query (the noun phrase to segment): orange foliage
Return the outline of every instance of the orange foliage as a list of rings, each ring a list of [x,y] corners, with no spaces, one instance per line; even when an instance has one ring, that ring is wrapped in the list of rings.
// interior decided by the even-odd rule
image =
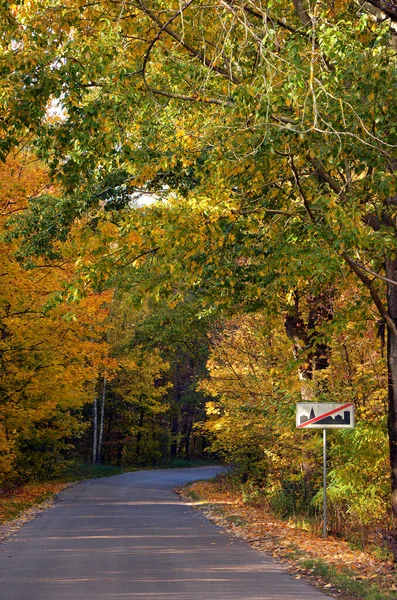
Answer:
[[[34,473],[40,455],[52,453],[54,461],[68,439],[81,428],[78,410],[87,402],[92,400],[98,375],[114,364],[108,357],[108,344],[104,341],[110,293],[90,294],[78,305],[58,305],[50,311],[42,308],[53,293],[63,287],[73,276],[73,262],[47,263],[27,271],[14,258],[15,245],[0,240],[0,391],[2,401],[0,408],[0,469],[3,480],[14,476],[21,468],[25,477]],[[45,190],[54,190],[44,167],[30,157],[21,155],[10,158],[0,169],[0,184],[1,230],[9,214],[26,209],[28,198]]]

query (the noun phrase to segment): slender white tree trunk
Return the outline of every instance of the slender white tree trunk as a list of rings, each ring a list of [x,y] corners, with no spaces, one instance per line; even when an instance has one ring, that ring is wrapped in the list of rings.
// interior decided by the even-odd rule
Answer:
[[[106,377],[104,377],[103,380],[102,398],[100,414],[99,437],[97,455],[97,462],[101,462],[102,445],[103,441],[104,421],[105,404],[106,394]]]

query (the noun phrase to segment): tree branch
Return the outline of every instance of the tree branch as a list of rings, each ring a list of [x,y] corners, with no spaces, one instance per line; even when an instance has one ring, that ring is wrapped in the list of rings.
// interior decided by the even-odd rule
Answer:
[[[150,249],[139,254],[140,255],[135,256],[127,262],[120,265],[120,268],[125,268],[144,256],[151,254],[155,254],[160,248],[161,247],[155,247],[157,248]],[[121,259],[119,259],[115,261],[115,265],[119,263]]]
[[[342,252],[342,256],[352,270],[359,278],[367,288],[381,316],[394,335],[397,335],[397,327],[387,310],[381,299],[379,294],[374,285],[374,281],[370,280],[363,272],[364,271],[368,272],[378,278],[385,281],[390,284],[397,285],[397,282],[382,276],[377,273],[372,271],[363,265],[354,261],[348,256],[346,252]]]
[[[270,21],[275,23],[281,27],[293,33],[298,33],[305,36],[306,34],[297,30],[280,20],[272,16],[268,13],[264,14],[263,12],[260,12],[258,8],[253,8],[246,4],[243,6],[243,10],[249,14],[263,20],[267,19]],[[226,0],[231,6],[234,2],[234,0]]]
[[[147,16],[154,22],[161,27],[161,30],[166,32],[186,49],[191,54],[199,59],[205,66],[230,80],[234,83],[239,83],[239,80],[237,79],[224,68],[215,66],[212,60],[208,59],[200,50],[192,46],[187,42],[183,38],[180,34],[167,25],[164,25],[154,12],[147,7],[141,0],[139,0],[139,4]]]
[[[325,169],[321,163],[317,158],[314,158],[309,160],[315,169],[315,173],[324,181],[328,184],[331,189],[344,201],[348,200],[347,196],[340,185],[337,182]]]
[[[177,99],[194,102],[202,102],[206,103],[219,105],[224,106],[235,106],[231,101],[218,99],[199,95],[193,96],[175,93],[147,86],[148,91],[156,95],[159,95],[170,98]]]
[[[311,18],[307,10],[304,5],[304,0],[292,0],[295,7],[295,9],[300,20],[305,27],[309,27],[312,23]]]
[[[358,268],[370,274],[379,279],[395,286],[397,286],[397,281],[391,279],[381,275],[375,271],[372,270],[361,263],[359,263],[350,259]]]
[[[145,79],[146,66],[150,55],[151,51],[161,36],[161,35],[169,26],[194,0],[188,0],[181,8],[172,15],[160,29],[157,34],[149,45],[146,51],[143,62],[142,70],[143,78]]]
[[[381,229],[382,225],[381,221],[374,215],[372,214],[365,214],[362,218],[362,220],[365,224],[370,226],[374,231],[378,231]]]
[[[300,194],[303,201],[304,206],[312,222],[315,223],[317,222],[308,202],[306,195],[301,185],[300,178],[293,159],[293,155],[290,155],[290,161],[291,169],[293,173],[296,185],[297,185]]]
[[[392,2],[387,0],[368,0],[362,5],[369,4],[381,11],[386,15],[393,21],[397,22],[397,6],[396,2]]]

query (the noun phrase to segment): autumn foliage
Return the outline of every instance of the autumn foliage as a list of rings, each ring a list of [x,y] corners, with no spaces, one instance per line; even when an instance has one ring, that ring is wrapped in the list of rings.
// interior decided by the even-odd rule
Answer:
[[[303,515],[317,523],[321,518],[320,436],[294,429],[294,405],[297,400],[354,402],[357,420],[356,430],[330,434],[329,496],[331,530],[361,540],[386,539],[397,557],[397,359],[396,32],[397,14],[393,2],[312,0],[186,2],[86,2],[24,0],[2,8],[1,70],[2,76],[0,159],[1,242],[0,353],[1,366],[0,467],[5,481],[55,472],[60,460],[74,456],[95,462],[105,460],[127,468],[201,457],[210,451],[238,465],[243,495],[262,495],[280,515]]]
[[[52,473],[62,452],[67,449],[73,438],[80,435],[84,428],[81,418],[81,407],[92,399],[99,372],[107,368],[109,361],[108,344],[104,341],[105,323],[108,312],[109,293],[90,294],[77,306],[58,304],[52,308],[47,305],[55,293],[63,288],[73,275],[73,262],[66,254],[57,262],[39,261],[30,269],[25,268],[15,259],[16,244],[0,241],[1,263],[1,297],[0,386],[2,399],[0,411],[0,445],[1,475],[4,482],[20,478],[28,478]],[[29,154],[21,154],[1,165],[1,221],[3,237],[9,215],[27,210],[27,201],[51,186],[46,169]]]

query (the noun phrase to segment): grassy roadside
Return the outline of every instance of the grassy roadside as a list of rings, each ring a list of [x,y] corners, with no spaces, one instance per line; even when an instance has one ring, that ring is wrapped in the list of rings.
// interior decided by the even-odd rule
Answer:
[[[225,477],[219,477],[212,481],[195,482],[182,487],[178,490],[181,495],[214,522],[236,536],[246,540],[255,548],[273,556],[276,560],[286,563],[295,578],[307,580],[332,597],[348,600],[397,600],[397,571],[391,562],[378,559],[366,552],[351,549],[347,542],[330,537],[326,540],[297,528],[294,524],[278,519],[263,506],[244,503],[240,492],[229,485]]]
[[[71,463],[59,477],[50,481],[46,481],[32,482],[17,486],[8,488],[0,491],[0,525],[4,525],[11,524],[12,530],[19,524],[15,522],[20,520],[19,526],[34,517],[37,512],[47,506],[54,498],[60,492],[74,483],[85,479],[112,476],[122,473],[123,469],[101,465],[92,465],[81,463]],[[3,529],[0,533],[0,538],[8,533]]]

